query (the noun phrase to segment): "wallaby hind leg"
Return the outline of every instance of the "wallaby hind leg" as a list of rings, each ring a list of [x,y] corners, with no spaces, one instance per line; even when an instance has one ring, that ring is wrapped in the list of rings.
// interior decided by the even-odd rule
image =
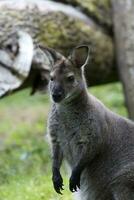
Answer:
[[[113,193],[113,200],[134,200],[134,188],[130,188],[129,186],[119,186],[121,187],[117,186],[118,187],[114,188]]]

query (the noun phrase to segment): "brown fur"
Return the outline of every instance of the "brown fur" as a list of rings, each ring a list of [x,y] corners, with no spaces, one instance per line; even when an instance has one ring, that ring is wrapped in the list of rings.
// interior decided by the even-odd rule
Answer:
[[[49,89],[53,100],[52,107],[49,115],[48,124],[48,130],[51,137],[53,161],[52,171],[53,173],[53,182],[55,190],[60,194],[63,186],[63,180],[60,173],[60,168],[63,157],[68,161],[72,171],[69,183],[70,190],[74,192],[81,188],[78,192],[80,200],[134,200],[134,123],[114,113],[108,109],[98,100],[93,96],[87,92],[86,86],[81,67],[87,63],[89,55],[88,47],[84,46],[76,48],[72,53],[68,59],[64,59],[64,68],[61,62],[56,68],[60,69],[55,71],[54,65],[50,71],[53,73],[54,79],[50,81],[50,85]],[[70,83],[66,82],[67,75],[72,73],[74,77]],[[53,96],[53,94],[58,94],[58,99]],[[62,73],[60,74],[59,72],[62,67]],[[51,55],[51,50],[49,52]]]

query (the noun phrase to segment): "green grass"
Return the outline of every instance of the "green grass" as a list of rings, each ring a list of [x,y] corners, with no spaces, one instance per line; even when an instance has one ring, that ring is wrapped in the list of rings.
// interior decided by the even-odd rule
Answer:
[[[72,195],[69,191],[68,186],[68,176],[63,166],[62,171],[65,185],[64,196],[58,196],[53,189],[51,179],[51,162],[50,149],[45,136],[46,130],[46,125],[47,117],[50,105],[48,95],[41,95],[29,96],[29,90],[25,90],[17,93],[1,100],[0,103],[0,200],[68,200],[72,200]],[[127,113],[124,104],[124,100],[122,92],[122,88],[120,84],[110,84],[108,85],[90,88],[90,92],[96,96],[102,101],[111,109],[116,112],[127,117]]]
[[[121,85],[116,83],[117,84],[109,84],[102,86],[95,87],[91,88],[91,93],[97,97],[99,99],[108,107],[113,111],[123,116],[126,116],[127,118],[128,114],[125,106],[123,92],[122,87]]]

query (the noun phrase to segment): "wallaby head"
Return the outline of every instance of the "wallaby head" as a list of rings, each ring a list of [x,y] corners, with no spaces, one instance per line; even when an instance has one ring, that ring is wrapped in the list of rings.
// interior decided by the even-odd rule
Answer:
[[[81,92],[85,86],[85,81],[83,77],[82,68],[88,63],[89,57],[89,51],[90,51],[89,47],[85,45],[81,45],[81,46],[76,47],[66,59],[63,55],[50,48],[40,47],[43,51],[45,53],[46,59],[46,64],[50,66],[51,66],[50,73],[49,90],[53,101],[57,103],[63,102],[65,101],[69,101],[76,96],[81,93]]]

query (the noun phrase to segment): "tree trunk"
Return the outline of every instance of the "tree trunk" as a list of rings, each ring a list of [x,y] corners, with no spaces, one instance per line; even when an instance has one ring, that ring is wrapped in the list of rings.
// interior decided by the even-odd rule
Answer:
[[[125,95],[126,101],[126,105],[127,105],[130,118],[134,120],[134,1],[132,0],[112,0],[113,12],[114,28],[117,51],[118,71],[119,69],[120,78],[123,84]]]
[[[32,52],[29,56],[33,55],[32,61],[30,63],[30,56],[25,68],[26,71],[24,72],[20,63],[15,64],[21,56],[19,54],[23,51],[19,51],[21,44],[23,47],[23,41],[27,41],[25,38],[26,34],[30,36],[33,42],[34,47],[39,44],[51,47],[66,55],[69,53],[72,48],[80,44],[92,44],[93,48],[92,62],[86,69],[86,77],[89,85],[93,85],[110,82],[118,80],[118,77],[114,62],[114,49],[113,40],[110,34],[106,31],[91,18],[79,11],[72,7],[63,4],[50,1],[40,1],[42,0],[34,1],[26,1],[9,0],[0,2],[0,72],[3,73],[0,80],[0,96],[8,93],[11,91],[21,87],[21,88],[33,85],[35,80],[37,81],[37,74],[39,78],[42,74],[42,69],[46,74],[48,69],[46,70],[42,63],[41,63],[43,59],[41,54],[41,58],[39,61],[39,56],[36,56],[35,47],[32,55]],[[20,38],[18,42],[18,31],[22,31],[21,35],[25,36]],[[24,50],[24,56],[28,51],[29,53],[28,46],[25,42],[26,53]],[[10,73],[10,78],[7,77],[7,71],[9,75]],[[45,78],[44,82],[45,86],[47,82]],[[30,45],[32,50],[32,44]],[[10,62],[8,61],[10,56]],[[23,59],[20,60],[24,60],[27,58]],[[101,20],[103,21],[103,17]]]

